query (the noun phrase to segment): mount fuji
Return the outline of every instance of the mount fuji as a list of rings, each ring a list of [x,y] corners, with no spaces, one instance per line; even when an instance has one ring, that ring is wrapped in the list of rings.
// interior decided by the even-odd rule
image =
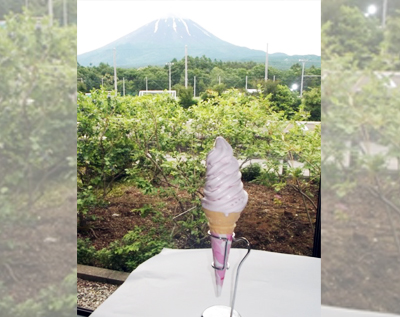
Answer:
[[[224,61],[246,61],[265,62],[265,52],[260,50],[256,50],[234,45],[220,39],[212,34],[190,19],[185,19],[174,17],[166,18],[155,20],[132,32],[98,49],[79,55],[78,56],[78,63],[83,66],[96,65],[103,63],[113,65],[113,49],[116,48],[116,62],[117,66],[126,68],[133,67],[141,67],[151,65],[163,65],[175,58],[179,60],[183,58],[185,54],[185,45],[187,45],[188,55],[194,57],[200,57],[204,55],[209,58]],[[298,58],[306,58],[310,61],[315,60],[320,66],[320,57],[315,55],[299,55],[291,56],[280,53],[269,54],[269,61],[272,67],[274,59],[287,62],[289,67],[300,59]]]

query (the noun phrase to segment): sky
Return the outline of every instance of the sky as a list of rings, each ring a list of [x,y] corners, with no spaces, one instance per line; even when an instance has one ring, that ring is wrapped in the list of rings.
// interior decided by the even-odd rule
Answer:
[[[240,46],[266,51],[267,42],[269,53],[281,52],[289,55],[320,54],[321,40],[321,0],[290,0],[228,1],[197,1],[193,0],[177,1],[157,1],[147,0],[143,1],[131,0],[118,1],[112,0],[78,0],[78,55],[97,49],[134,31],[148,23],[171,15],[192,20],[214,35],[225,41]]]

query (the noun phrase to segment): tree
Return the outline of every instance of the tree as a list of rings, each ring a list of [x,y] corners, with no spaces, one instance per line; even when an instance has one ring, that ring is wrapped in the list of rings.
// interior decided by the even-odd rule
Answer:
[[[272,109],[276,111],[284,111],[288,118],[291,118],[293,114],[297,111],[300,104],[300,100],[297,96],[297,94],[293,92],[286,86],[279,84],[276,87],[274,93],[269,94],[269,99],[271,102]]]
[[[314,121],[321,121],[321,90],[319,86],[303,92],[303,96],[301,104],[303,105],[305,110],[310,112],[310,116],[309,120]]]
[[[399,50],[400,44],[400,21],[399,14],[400,16],[400,11],[396,11],[398,12],[398,16],[396,17],[390,17],[387,21],[385,32],[384,44],[383,44],[386,52],[390,54],[395,58],[399,58],[400,56]]]
[[[220,68],[216,66],[211,70],[210,75],[211,79],[211,83],[212,85],[219,84],[221,78],[221,82],[226,75],[224,71]]]
[[[184,88],[180,89],[179,94],[179,99],[180,105],[184,108],[188,108],[195,104],[196,104],[196,100],[193,99],[193,87],[188,86],[188,88]]]
[[[371,17],[366,18],[359,8],[354,7],[342,6],[340,9],[340,13],[336,21],[330,21],[323,25],[322,30],[323,47],[322,52],[326,54],[327,58],[332,55],[347,56],[360,67],[362,67],[372,60],[374,55],[379,54],[379,45],[383,38],[382,30],[378,27],[380,22],[376,19]]]

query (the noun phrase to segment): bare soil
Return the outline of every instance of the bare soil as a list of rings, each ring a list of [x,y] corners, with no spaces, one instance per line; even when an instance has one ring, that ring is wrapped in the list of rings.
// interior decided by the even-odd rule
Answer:
[[[400,313],[400,253],[396,246],[394,235],[391,226],[392,222],[395,231],[400,235],[400,214],[390,210],[392,221],[390,221],[385,204],[379,199],[375,197],[366,189],[360,188],[357,192],[339,202],[339,199],[329,192],[322,192],[322,285],[322,304],[327,305],[370,311]]]
[[[250,242],[253,249],[308,256],[312,254],[314,232],[311,228],[304,205],[301,194],[294,189],[288,186],[277,194],[273,189],[260,185],[245,183],[244,186],[249,195],[249,202],[237,223],[235,233],[237,237],[246,237]],[[106,208],[98,208],[92,212],[96,219],[90,222],[90,228],[86,230],[78,230],[78,238],[89,238],[97,250],[106,247],[112,242],[121,239],[125,234],[136,226],[154,227],[150,217],[141,217],[139,213],[131,211],[147,205],[157,206],[161,203],[166,203],[160,210],[168,220],[182,212],[175,198],[161,198],[157,196],[145,195],[135,187],[127,187],[118,195],[109,199],[110,203]],[[171,221],[165,225],[172,231],[176,247],[181,248],[195,248],[210,247],[207,235],[208,228],[205,224],[203,230],[205,239],[199,245],[189,244],[185,235],[177,228],[175,221]],[[315,224],[316,210],[308,200],[307,205],[313,223]],[[318,194],[318,186],[312,186],[313,203],[317,206]],[[181,198],[188,198],[187,193],[181,192],[177,195]],[[191,216],[189,212],[176,220],[184,220],[184,217]],[[192,205],[186,204],[184,209],[189,209]]]
[[[23,210],[18,220],[10,220],[0,224],[0,280],[3,284],[0,288],[0,299],[9,296],[17,303],[36,298],[42,289],[52,286],[57,288],[66,276],[72,273],[76,265],[76,233],[75,229],[76,221],[76,193],[65,192],[58,195],[57,202],[43,207],[36,206],[29,211]]]

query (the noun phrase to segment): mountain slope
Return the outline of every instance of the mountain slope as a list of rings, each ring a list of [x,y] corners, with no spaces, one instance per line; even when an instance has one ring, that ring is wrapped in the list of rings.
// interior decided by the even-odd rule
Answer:
[[[261,62],[265,61],[265,52],[260,50],[255,50],[231,44],[218,38],[191,20],[171,17],[157,20],[151,22],[131,33],[101,48],[78,56],[78,61],[82,66],[97,65],[102,62],[113,66],[113,49],[116,48],[116,62],[118,67],[139,67],[151,65],[163,65],[175,58],[179,60],[184,57],[186,44],[188,48],[188,55],[195,57],[204,55],[209,58],[225,61],[251,61]],[[275,58],[282,60],[290,58],[287,54],[276,53],[276,57],[272,54],[269,55],[269,60],[271,64]],[[320,66],[320,57],[309,55],[309,59],[315,59]],[[297,60],[304,57],[292,56]]]

